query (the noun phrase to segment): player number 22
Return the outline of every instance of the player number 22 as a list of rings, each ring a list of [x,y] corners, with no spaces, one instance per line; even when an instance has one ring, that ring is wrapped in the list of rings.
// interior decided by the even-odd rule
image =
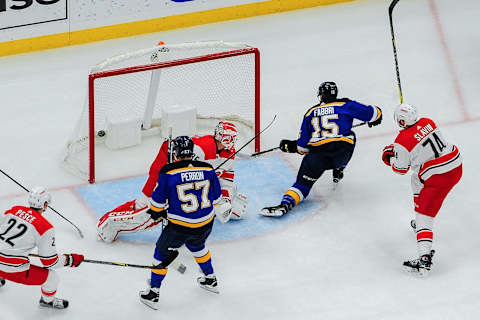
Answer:
[[[12,230],[15,225],[17,224],[17,222],[14,218],[8,220],[7,224],[9,225],[4,232],[0,234],[0,240],[2,240],[8,244],[13,247],[15,245],[12,241],[12,240],[22,236],[27,230],[27,226],[22,223],[18,224],[15,230]],[[14,231],[18,230],[18,232]]]
[[[339,130],[338,126],[335,122],[331,122],[331,120],[338,119],[338,114],[332,114],[319,117],[313,117],[311,121],[314,131],[311,136],[315,138],[338,136]],[[321,121],[321,126],[320,124]]]
[[[183,203],[181,206],[182,210],[187,213],[190,213],[198,210],[199,205],[201,209],[207,208],[211,206],[211,202],[208,198],[208,193],[211,181],[207,180],[200,181],[178,185],[177,186],[177,191],[178,199]],[[199,204],[197,196],[194,193],[188,192],[194,190],[201,190],[201,203]]]

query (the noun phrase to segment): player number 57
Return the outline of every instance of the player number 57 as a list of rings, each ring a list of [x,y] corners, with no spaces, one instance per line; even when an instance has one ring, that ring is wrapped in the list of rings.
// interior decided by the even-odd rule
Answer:
[[[190,213],[198,210],[199,206],[203,209],[211,206],[211,202],[208,198],[208,193],[211,181],[207,180],[200,181],[178,185],[177,186],[177,191],[178,199],[183,203],[181,206],[182,210],[187,213]],[[201,190],[201,203],[199,204],[197,196],[190,191],[194,190]]]

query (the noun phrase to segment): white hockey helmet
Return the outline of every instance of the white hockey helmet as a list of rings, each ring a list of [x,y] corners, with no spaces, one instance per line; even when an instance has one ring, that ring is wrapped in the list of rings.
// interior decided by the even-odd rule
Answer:
[[[45,187],[37,186],[32,189],[29,193],[28,199],[28,203],[31,208],[40,209],[44,209],[45,207],[45,202],[48,206],[51,202],[51,197],[50,193],[46,191]]]
[[[224,121],[220,121],[217,125],[215,129],[214,134],[215,139],[221,143],[227,150],[232,151],[233,151],[237,137],[237,130],[235,124],[228,122]]]
[[[415,106],[408,104],[403,103],[399,105],[395,108],[394,115],[394,119],[396,123],[399,127],[404,128],[408,127],[414,124],[418,121],[418,112]]]

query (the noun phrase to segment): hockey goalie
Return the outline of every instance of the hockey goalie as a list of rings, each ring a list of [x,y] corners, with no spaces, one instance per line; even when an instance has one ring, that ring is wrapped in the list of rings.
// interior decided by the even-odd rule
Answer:
[[[168,141],[164,141],[155,159],[150,167],[148,178],[142,190],[142,194],[138,199],[129,201],[108,212],[101,217],[97,226],[97,232],[100,239],[106,242],[114,242],[120,234],[132,233],[149,230],[157,225],[161,220],[155,221],[146,213],[149,207],[151,196],[156,185],[160,170],[168,161]],[[195,160],[200,160],[208,162],[215,168],[235,153],[235,143],[237,139],[237,133],[236,126],[232,123],[220,120],[215,129],[213,135],[193,136]],[[248,202],[247,197],[238,192],[234,179],[234,163],[235,155],[216,170],[222,189],[222,200],[216,205],[215,212],[220,222],[225,223],[232,219],[242,219],[245,214]]]

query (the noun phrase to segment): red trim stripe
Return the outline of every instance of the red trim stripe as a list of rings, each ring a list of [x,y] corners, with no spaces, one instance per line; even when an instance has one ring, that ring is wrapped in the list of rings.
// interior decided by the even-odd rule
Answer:
[[[401,174],[406,174],[408,172],[409,168],[405,169],[400,169],[396,168],[393,164],[392,167],[393,171],[394,171]]]
[[[13,257],[4,256],[0,254],[0,263],[12,266],[18,266],[23,265],[29,263],[29,259],[25,257],[11,256]]]
[[[54,255],[56,256],[46,258],[40,257],[40,259],[41,263],[46,267],[49,267],[55,264],[59,259],[58,255]]]
[[[51,297],[49,296],[54,296],[56,294],[56,290],[52,292],[48,292],[46,291],[42,288],[41,287],[41,291],[43,295],[47,296]]]
[[[431,239],[432,241],[433,237],[433,232],[431,231],[422,231],[417,234],[417,241],[423,239]]]
[[[223,172],[222,171],[218,177],[221,178],[230,179],[234,179],[234,173],[231,173],[224,171]]]
[[[421,168],[418,174],[420,176],[428,169],[431,167],[443,164],[444,163],[448,162],[454,158],[459,154],[459,149],[455,146],[454,145],[454,150],[451,152],[438,158],[430,160],[424,163]]]

